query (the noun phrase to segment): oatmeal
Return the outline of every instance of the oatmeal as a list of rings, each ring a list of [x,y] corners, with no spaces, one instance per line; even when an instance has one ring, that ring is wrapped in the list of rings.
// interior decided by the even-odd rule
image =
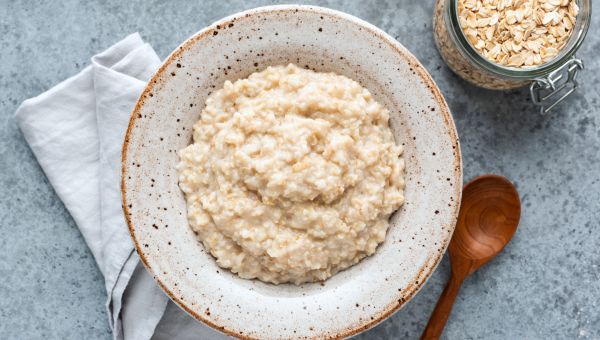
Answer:
[[[351,79],[331,73],[318,73],[291,65],[271,67],[235,82],[226,81],[223,88],[208,97],[200,119],[194,126],[193,143],[180,151],[179,184],[186,198],[190,226],[221,267],[229,269],[243,278],[260,280],[277,284],[289,282],[297,284],[323,280],[373,254],[386,235],[390,215],[403,204],[404,164],[401,147],[395,143],[389,124],[389,112],[375,100],[367,90]]]

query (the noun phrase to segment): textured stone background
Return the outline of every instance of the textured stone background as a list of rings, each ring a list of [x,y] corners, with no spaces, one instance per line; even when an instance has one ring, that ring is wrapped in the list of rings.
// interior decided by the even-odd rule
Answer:
[[[453,75],[443,63],[434,46],[431,28],[432,0],[391,1],[319,1],[311,3],[342,10],[369,21],[395,37],[419,58],[432,75],[446,97],[455,118],[462,144],[465,180],[488,171],[504,175],[517,183],[523,204],[523,214],[519,230],[504,253],[465,282],[444,334],[449,339],[562,338],[600,339],[600,233],[600,116],[600,57],[599,17],[595,15],[588,37],[579,54],[587,68],[580,78],[582,86],[579,92],[552,115],[543,117],[536,114],[529,101],[527,91],[494,92],[475,88]],[[111,339],[104,308],[105,296],[102,278],[75,224],[53,191],[15,124],[13,113],[22,100],[36,95],[81,70],[93,54],[101,51],[132,32],[139,31],[163,58],[182,41],[214,20],[241,10],[271,3],[267,1],[103,1],[99,3],[81,0],[31,2],[0,0],[0,338]],[[450,271],[447,257],[422,290],[407,306],[381,325],[358,337],[362,339],[418,338]]]

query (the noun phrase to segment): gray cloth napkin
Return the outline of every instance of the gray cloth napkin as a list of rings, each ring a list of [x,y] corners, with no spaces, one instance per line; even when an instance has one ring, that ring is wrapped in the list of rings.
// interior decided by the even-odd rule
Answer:
[[[121,205],[120,184],[120,160],[122,143],[132,108],[149,79],[161,63],[154,50],[136,32],[103,52],[91,58],[91,64],[78,74],[64,81],[38,96],[24,101],[18,109],[15,116],[18,124],[38,161],[56,192],[76,222],[103,275],[108,298],[106,304],[110,325],[115,339],[170,339],[175,338],[216,339],[225,337],[196,322],[171,302],[142,266],[135,251],[126,226]]]

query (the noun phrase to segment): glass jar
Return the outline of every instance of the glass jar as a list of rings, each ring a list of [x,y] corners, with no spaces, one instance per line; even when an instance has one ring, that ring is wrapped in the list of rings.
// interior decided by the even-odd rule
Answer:
[[[539,106],[541,113],[546,113],[577,89],[576,75],[583,67],[583,62],[575,57],[576,52],[583,42],[591,20],[591,0],[577,0],[579,11],[571,35],[566,44],[552,60],[537,66],[519,68],[503,66],[488,60],[478,52],[467,39],[460,25],[458,14],[458,0],[437,0],[434,12],[433,28],[436,45],[442,57],[446,63],[457,75],[478,86],[489,89],[502,90],[517,88],[529,85],[533,103]]]

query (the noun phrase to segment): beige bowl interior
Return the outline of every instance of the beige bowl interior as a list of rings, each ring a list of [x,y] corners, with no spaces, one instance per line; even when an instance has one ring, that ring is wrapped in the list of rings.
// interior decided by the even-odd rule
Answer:
[[[232,335],[254,338],[335,337],[347,336],[371,327],[393,313],[413,296],[438,264],[452,234],[458,211],[462,185],[460,152],[454,124],[446,104],[429,75],[413,56],[397,42],[375,27],[349,15],[319,7],[299,6],[274,6],[247,11],[222,20],[201,31],[174,51],[150,82],[133,112],[123,151],[123,201],[128,224],[138,252],[147,268],[170,297],[193,316],[215,328]],[[188,227],[184,198],[177,185],[177,152],[191,142],[192,126],[198,119],[205,99],[226,80],[236,80],[268,66],[292,63],[318,71],[332,71],[357,80],[391,111],[391,124],[397,143],[404,145],[407,170],[406,178],[405,205],[393,215],[386,240],[373,256],[321,283],[301,285],[274,285],[242,279],[218,267]]]

